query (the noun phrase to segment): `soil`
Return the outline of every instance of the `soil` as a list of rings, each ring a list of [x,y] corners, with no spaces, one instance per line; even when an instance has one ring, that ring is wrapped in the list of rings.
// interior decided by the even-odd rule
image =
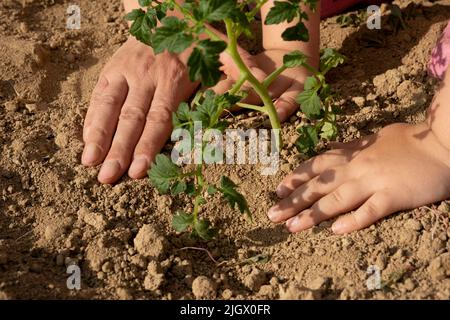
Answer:
[[[170,225],[173,212],[191,207],[184,199],[158,195],[147,180],[135,181],[125,178],[114,186],[100,185],[96,179],[98,168],[87,169],[80,165],[82,147],[81,130],[90,95],[102,66],[128,36],[119,1],[2,0],[0,7],[0,299],[205,299],[450,299],[450,251],[449,202],[444,202],[396,214],[367,229],[344,236],[334,236],[329,228],[332,222],[325,222],[303,233],[291,235],[280,225],[271,225],[265,213],[276,201],[273,191],[281,178],[305,159],[294,150],[295,126],[305,121],[300,114],[293,116],[283,129],[288,142],[279,175],[263,178],[254,166],[215,166],[209,168],[208,178],[217,181],[223,173],[241,185],[255,216],[254,223],[249,223],[215,197],[211,197],[203,211],[220,231],[217,239],[208,243],[195,243],[187,237],[173,232]],[[330,75],[330,80],[340,97],[340,141],[348,141],[377,131],[385,125],[398,121],[415,122],[422,120],[438,83],[427,75],[426,64],[431,50],[450,16],[450,1],[419,1],[405,9],[411,1],[395,1],[403,8],[409,27],[392,34],[369,34],[364,27],[353,26],[341,28],[333,17],[321,23],[323,46],[338,48],[349,61]],[[66,30],[68,4],[79,4],[82,16],[82,30]],[[81,269],[81,290],[68,290],[66,267],[76,263]],[[382,289],[368,290],[368,268],[377,266],[381,273]],[[246,126],[261,119],[251,113],[236,115],[234,125]],[[204,251],[186,248],[195,246],[207,249],[217,263]],[[258,41],[247,43],[256,51]]]

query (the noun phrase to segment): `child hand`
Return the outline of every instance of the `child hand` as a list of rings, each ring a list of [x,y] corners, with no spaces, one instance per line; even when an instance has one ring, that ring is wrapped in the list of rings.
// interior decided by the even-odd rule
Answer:
[[[377,134],[346,144],[340,144],[338,148],[316,157],[300,165],[292,174],[285,178],[277,189],[277,193],[282,200],[268,212],[269,218],[274,222],[286,221],[288,231],[297,232],[310,228],[323,221],[356,209],[353,213],[340,217],[332,226],[333,233],[343,234],[364,228],[397,211],[410,209],[446,199],[450,196],[450,151],[442,145],[426,123],[416,125],[396,124],[385,128]]]
[[[102,71],[98,82],[92,94],[91,102],[85,120],[83,136],[85,146],[82,158],[82,163],[87,166],[94,166],[103,162],[98,178],[101,183],[114,183],[128,170],[129,176],[133,178],[143,178],[154,157],[161,149],[170,135],[172,127],[172,112],[176,111],[181,101],[185,100],[194,92],[196,85],[189,81],[186,68],[181,57],[166,53],[155,56],[152,49],[131,37],[114,55]]]

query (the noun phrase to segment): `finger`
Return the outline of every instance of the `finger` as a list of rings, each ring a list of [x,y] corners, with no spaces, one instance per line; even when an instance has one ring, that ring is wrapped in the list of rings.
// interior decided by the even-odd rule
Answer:
[[[368,227],[380,219],[394,212],[401,210],[402,208],[396,205],[392,193],[385,191],[380,191],[371,196],[360,208],[353,213],[340,218],[332,225],[332,229],[335,234],[345,234]]]
[[[276,190],[278,197],[282,198],[286,198],[296,189],[303,184],[322,173],[326,170],[335,167],[340,166],[350,161],[350,154],[344,150],[330,150],[330,151],[304,162],[280,183]]]
[[[93,92],[89,108],[85,120],[83,132],[83,138],[85,145],[82,157],[82,163],[87,166],[91,166],[96,165],[102,162],[110,146],[121,108],[126,96],[128,89],[126,80],[123,76],[119,76],[108,78],[105,76],[101,76]]]
[[[222,95],[229,91],[232,87],[235,82],[229,78],[225,78],[227,79],[222,80],[213,87],[211,89],[218,95]]]
[[[170,135],[172,128],[172,113],[182,100],[177,97],[176,92],[172,92],[177,89],[171,85],[165,85],[161,83],[158,86],[148,114],[144,130],[135,150],[132,164],[128,172],[129,176],[134,179],[144,178],[151,163],[162,148]]]
[[[135,85],[130,87],[129,93],[123,106],[116,132],[112,144],[111,148],[103,164],[99,174],[98,179],[101,183],[114,183],[123,175],[130,164],[135,147],[142,133],[145,123],[145,121],[153,94],[154,89],[150,86],[139,86]]]
[[[272,222],[281,222],[289,219],[309,207],[319,199],[325,195],[330,193],[340,186],[344,182],[349,178],[345,165],[334,169],[325,170],[323,173],[297,188],[290,196],[282,200],[276,205],[269,210],[268,215]]]
[[[340,214],[348,212],[359,206],[370,197],[372,193],[370,185],[362,180],[352,180],[338,187],[337,189],[318,200],[312,207],[303,211],[296,216],[288,220],[286,224],[289,231],[294,233],[308,229],[321,222],[327,220]]]
[[[294,82],[294,84],[283,94],[279,97],[275,103],[276,109],[281,122],[285,121],[294,113],[299,109],[299,105],[296,101],[297,96],[303,89],[302,85],[298,82]]]

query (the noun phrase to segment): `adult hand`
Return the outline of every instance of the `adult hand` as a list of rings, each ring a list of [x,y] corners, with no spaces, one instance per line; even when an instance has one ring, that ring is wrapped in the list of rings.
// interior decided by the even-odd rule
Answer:
[[[354,213],[340,217],[332,226],[333,233],[343,234],[364,228],[397,211],[410,209],[450,198],[450,150],[442,145],[427,123],[417,125],[397,124],[387,127],[376,134],[351,143],[339,145],[338,149],[329,151],[302,164],[290,175],[283,180],[277,190],[278,197],[284,199],[268,211],[269,218],[274,222],[286,221],[287,227],[291,232],[298,232],[309,228],[323,221],[357,209]]]
[[[195,90],[197,85],[189,81],[183,55],[178,56],[166,53],[155,56],[152,49],[131,37],[114,55],[103,69],[93,93],[85,121],[83,135],[85,146],[82,158],[82,163],[87,166],[94,166],[103,162],[98,178],[101,183],[115,183],[128,169],[128,175],[132,178],[143,178],[154,158],[166,142],[172,130],[172,113],[177,110],[180,103],[190,97]]]

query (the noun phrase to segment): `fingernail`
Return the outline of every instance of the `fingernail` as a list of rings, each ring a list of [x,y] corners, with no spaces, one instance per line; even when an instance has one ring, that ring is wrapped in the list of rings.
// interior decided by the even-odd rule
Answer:
[[[283,198],[287,197],[289,193],[289,189],[285,186],[281,184],[277,187],[276,192],[276,193],[279,198]]]
[[[145,174],[149,167],[149,162],[147,158],[143,156],[141,157],[136,157],[133,161],[131,165],[129,170],[129,174],[131,178],[139,178],[143,175]]]
[[[105,161],[100,171],[98,178],[101,182],[108,182],[115,178],[119,172],[121,168],[120,163],[116,160],[108,160],[110,161]]]
[[[287,228],[290,229],[296,227],[297,227],[298,224],[300,220],[298,217],[294,217],[294,218],[288,220],[286,223]]]
[[[277,216],[279,212],[278,208],[275,205],[274,207],[270,208],[268,212],[268,216],[270,220],[275,221]]]
[[[332,225],[332,229],[333,233],[337,234],[341,234],[344,229],[344,225],[341,220],[340,222],[339,220],[337,221]]]
[[[101,155],[101,150],[99,146],[96,144],[93,143],[86,145],[82,157],[82,163],[86,165],[91,165],[96,163],[99,159]]]

